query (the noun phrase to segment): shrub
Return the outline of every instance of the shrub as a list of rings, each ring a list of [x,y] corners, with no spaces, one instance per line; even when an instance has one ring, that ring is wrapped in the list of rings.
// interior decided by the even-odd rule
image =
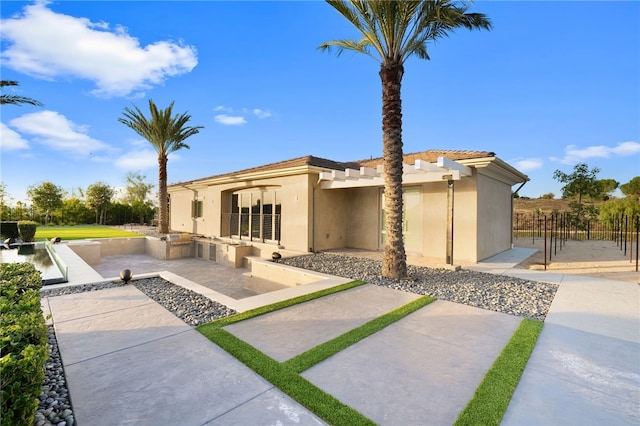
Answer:
[[[18,238],[19,236],[18,226],[18,222],[0,222],[0,233],[3,241],[8,238]]]
[[[36,230],[39,224],[33,221],[18,221],[18,228],[21,239],[25,242],[34,242]]]
[[[0,264],[0,354],[0,377],[2,426],[17,425],[32,425],[38,406],[38,400],[44,378],[44,365],[48,357],[47,342],[47,329],[40,305],[40,295],[39,290],[42,284],[41,274],[30,263],[10,264]]]

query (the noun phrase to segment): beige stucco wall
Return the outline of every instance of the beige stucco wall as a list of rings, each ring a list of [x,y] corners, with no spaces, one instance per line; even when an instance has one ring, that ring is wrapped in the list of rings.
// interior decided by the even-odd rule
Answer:
[[[310,247],[311,234],[309,220],[311,205],[311,186],[313,181],[317,182],[318,175],[296,175],[282,177],[252,180],[235,183],[228,183],[212,186],[193,189],[182,187],[170,187],[169,191],[171,199],[170,216],[170,229],[174,232],[186,232],[211,237],[221,236],[227,224],[222,222],[222,213],[230,213],[231,196],[235,191],[248,190],[261,187],[275,188],[279,193],[279,202],[282,207],[281,239],[279,244],[288,250],[307,251]],[[195,196],[203,203],[203,216],[199,218],[191,218],[191,203]],[[243,237],[242,241],[252,241],[247,237]]]
[[[478,214],[477,204],[478,200],[477,191],[477,173],[475,170],[472,176],[455,182],[454,187],[454,245],[453,264],[468,263],[472,263],[477,261],[477,254],[476,247],[478,240],[477,218]]]
[[[343,189],[321,189],[318,183],[318,174],[314,173],[224,183],[208,187],[201,184],[198,188],[170,187],[169,192],[171,197],[170,228],[173,232],[185,232],[211,237],[227,235],[225,222],[221,220],[222,214],[230,212],[231,194],[236,191],[261,187],[278,188],[282,213],[280,249],[305,252],[311,249],[318,251],[336,248],[358,248],[372,250],[380,249],[380,187],[367,187]],[[453,263],[458,264],[473,263],[510,248],[511,240],[511,186],[477,169],[473,169],[473,175],[455,182],[454,207],[454,246]],[[421,195],[421,255],[442,263],[446,262],[447,216],[447,181],[419,184]],[[191,203],[195,196],[203,202],[203,218],[191,219]],[[242,241],[251,241],[247,236]]]
[[[508,250],[511,246],[511,231],[512,227],[511,218],[511,194],[512,190],[511,186],[492,178],[479,174],[478,177],[478,228],[477,261],[481,260],[503,251]]]
[[[344,190],[323,190],[316,187],[313,199],[312,208],[314,212],[313,217],[313,222],[311,231],[313,236],[310,247],[317,251],[343,247],[347,246],[347,226],[349,214],[348,199]]]
[[[347,242],[346,247],[373,250],[378,250],[380,243],[380,188],[374,187],[365,187],[367,188],[350,189],[345,191],[348,209],[347,222]]]
[[[447,182],[435,182],[423,185],[422,190],[422,197],[421,201],[423,214],[422,219],[422,244],[423,256],[435,259],[441,263],[445,262],[446,249],[447,191]]]

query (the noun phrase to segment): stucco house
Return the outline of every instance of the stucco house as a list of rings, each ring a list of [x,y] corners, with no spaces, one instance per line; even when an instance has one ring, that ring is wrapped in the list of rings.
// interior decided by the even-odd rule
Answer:
[[[311,156],[305,156],[249,169],[168,185],[170,228],[173,232],[191,233],[203,237],[249,245],[255,248],[252,254],[270,258],[272,251],[308,252],[344,248],[382,250],[385,242],[383,176],[382,158],[344,163]],[[528,177],[497,157],[493,152],[438,150],[430,150],[404,155],[404,240],[407,254],[427,258],[438,264],[474,263],[510,248],[512,243],[512,193],[514,185],[522,185],[528,181]]]

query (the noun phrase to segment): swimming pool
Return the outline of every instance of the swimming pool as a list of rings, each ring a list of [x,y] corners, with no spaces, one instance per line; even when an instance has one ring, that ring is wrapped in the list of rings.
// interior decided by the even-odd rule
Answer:
[[[40,271],[43,279],[43,285],[57,284],[67,282],[67,268],[55,253],[48,243],[22,243],[24,244],[10,246],[4,245],[0,251],[0,263],[22,263],[27,262],[33,264],[38,271]]]

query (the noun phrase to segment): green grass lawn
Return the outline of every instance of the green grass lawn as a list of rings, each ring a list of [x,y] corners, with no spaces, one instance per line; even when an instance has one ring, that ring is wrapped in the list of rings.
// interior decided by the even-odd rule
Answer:
[[[59,237],[63,240],[79,240],[91,238],[107,238],[130,237],[140,236],[144,234],[114,228],[106,226],[90,225],[84,225],[80,226],[39,226],[36,231],[35,237],[36,241],[50,240],[52,238]]]

